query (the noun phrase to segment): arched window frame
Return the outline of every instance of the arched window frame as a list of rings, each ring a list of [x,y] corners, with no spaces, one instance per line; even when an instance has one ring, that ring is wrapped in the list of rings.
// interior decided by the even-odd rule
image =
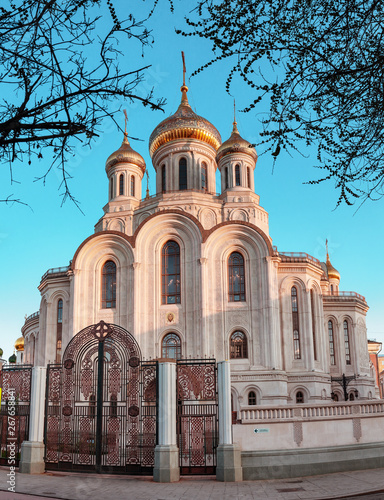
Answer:
[[[237,330],[231,334],[230,339],[230,359],[248,359],[248,343],[246,334],[242,330]]]
[[[334,333],[334,324],[332,319],[328,319],[328,337],[329,341],[330,357],[330,362],[331,366],[335,366],[336,364],[335,350]]]
[[[179,190],[186,190],[188,189],[187,168],[187,161],[185,157],[183,157],[179,159]]]
[[[241,186],[241,175],[240,164],[236,164],[235,169],[235,186]]]
[[[122,172],[119,177],[119,195],[124,195],[124,175]]]
[[[62,333],[63,311],[63,300],[64,299],[60,298],[57,303],[57,315],[56,336],[56,363],[60,363],[61,361],[62,338]]]
[[[208,190],[208,168],[206,163],[204,162],[202,162],[201,167],[201,189],[205,192],[209,191]]]
[[[301,347],[300,338],[299,317],[298,294],[296,286],[292,286],[291,291],[291,298],[292,320],[293,341],[293,345],[294,359],[297,360],[301,360]]]
[[[347,365],[351,365],[351,356],[350,343],[349,328],[349,324],[348,320],[345,319],[343,322],[344,341],[345,353],[346,363]]]
[[[101,308],[104,309],[116,308],[116,284],[117,268],[115,263],[113,260],[109,260],[104,263],[102,270],[102,285]]]
[[[162,298],[162,304],[177,304],[181,303],[181,284],[180,261],[180,246],[175,240],[169,240],[163,245],[161,253],[161,266],[162,288],[161,292]]]
[[[251,406],[255,406],[257,404],[257,400],[256,391],[252,390],[248,392],[248,405]]]
[[[250,169],[251,168],[247,167],[247,187],[250,188],[251,188],[251,184]]]
[[[225,167],[224,172],[224,183],[225,189],[228,189],[229,187],[229,176],[228,167]]]
[[[130,184],[130,195],[133,197],[135,197],[135,176],[133,175],[131,175]]]
[[[166,192],[166,166],[164,163],[161,168],[161,189],[163,193]]]
[[[113,199],[114,197],[114,180],[113,176],[111,176],[110,181],[110,199]]]
[[[175,359],[177,360],[181,359],[182,355],[181,341],[180,336],[174,332],[170,332],[163,336],[162,343],[162,357],[165,358]]]
[[[245,302],[246,300],[245,270],[245,261],[244,256],[240,252],[236,250],[229,255],[228,262],[228,298],[229,302]]]

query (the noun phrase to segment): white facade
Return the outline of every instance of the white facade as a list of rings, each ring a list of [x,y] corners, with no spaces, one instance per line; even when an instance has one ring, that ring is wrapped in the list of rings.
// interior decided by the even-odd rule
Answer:
[[[368,308],[364,298],[357,294],[339,292],[340,277],[328,260],[325,264],[304,253],[281,254],[273,245],[269,233],[268,213],[259,204],[259,196],[254,193],[254,170],[257,159],[256,151],[237,133],[236,123],[230,139],[221,145],[220,135],[210,123],[193,113],[186,98],[186,87],[182,87],[182,102],[177,112],[157,126],[150,138],[150,150],[156,174],[156,195],[140,200],[145,164],[141,156],[132,150],[125,137],[122,147],[108,158],[106,167],[108,178],[108,202],[93,234],[80,245],[68,267],[49,270],[43,277],[39,286],[41,301],[39,316],[28,317],[22,330],[25,341],[24,360],[42,366],[58,360],[72,337],[82,329],[101,320],[119,325],[133,334],[139,344],[144,359],[164,357],[162,347],[166,334],[176,334],[180,340],[182,357],[200,358],[211,357],[219,361],[230,359],[233,410],[239,412],[255,405],[289,405],[297,402],[316,403],[331,401],[331,393],[341,401],[344,397],[341,385],[330,377],[357,376],[348,384],[347,391],[362,400],[375,398],[375,385],[370,373],[365,321]],[[176,242],[180,250],[180,303],[168,297],[164,274],[163,250],[168,241]],[[116,265],[116,299],[103,307],[103,269],[108,260]],[[229,268],[230,255],[241,254],[244,266],[243,290],[235,289],[236,300],[230,294],[232,280],[236,281]],[[246,348],[231,348],[231,337],[236,332],[241,332],[246,337]],[[221,174],[221,194],[214,193],[216,169]],[[59,330],[61,337],[61,352],[57,345]],[[58,320],[58,307],[61,299],[61,316]]]

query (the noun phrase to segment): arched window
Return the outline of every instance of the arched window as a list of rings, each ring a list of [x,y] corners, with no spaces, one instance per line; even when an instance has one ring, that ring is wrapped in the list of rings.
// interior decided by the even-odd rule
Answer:
[[[245,301],[245,281],[244,260],[243,256],[238,252],[234,252],[229,256],[228,265],[228,287],[229,301]]]
[[[229,185],[229,180],[228,167],[226,167],[225,170],[224,174],[225,176],[225,189],[228,189]]]
[[[162,165],[161,170],[161,178],[162,188],[162,192],[166,192],[166,166],[164,165]]]
[[[181,158],[179,161],[179,190],[186,190],[187,188],[187,162],[185,158]]]
[[[60,363],[61,359],[62,337],[62,331],[63,309],[63,300],[59,299],[57,306],[57,325],[56,330],[57,328],[56,341],[56,363]]]
[[[240,166],[238,163],[235,167],[235,184],[236,186],[240,186],[241,185],[240,172]]]
[[[331,365],[335,365],[335,352],[334,339],[333,324],[332,320],[329,320],[328,323],[329,346],[330,350],[330,363]]]
[[[339,401],[339,397],[338,394],[334,393],[333,394],[332,398],[334,402],[338,402]]]
[[[298,391],[296,394],[296,404],[300,404],[304,403],[304,396],[302,391]]]
[[[248,358],[247,345],[247,339],[244,333],[240,331],[236,331],[231,335],[230,342],[230,358],[233,359]]]
[[[251,168],[247,167],[247,187],[250,188],[251,188],[251,184],[250,169]]]
[[[108,260],[104,265],[102,269],[102,308],[116,308],[116,264],[112,261]]]
[[[180,269],[180,248],[177,242],[173,241],[169,241],[162,247],[162,304],[173,304],[181,302]]]
[[[113,199],[114,195],[114,186],[113,177],[111,177],[110,180],[110,199]]]
[[[248,395],[248,405],[250,405],[251,406],[256,405],[256,393],[254,391],[250,391]]]
[[[173,333],[168,333],[170,334],[165,335],[162,342],[162,358],[169,358],[178,360],[181,359],[181,342],[180,338],[177,334]]]
[[[120,174],[119,181],[119,195],[124,195],[124,174]]]
[[[208,181],[207,172],[207,164],[203,162],[201,166],[201,189],[206,192],[207,192],[208,188],[208,184],[207,179]]]
[[[346,364],[349,365],[351,364],[350,345],[349,338],[349,333],[348,324],[347,320],[344,320],[343,324],[344,332],[344,340],[345,348],[346,360]]]
[[[135,195],[135,176],[133,175],[131,175],[130,189],[131,193],[130,193],[133,198]]]
[[[292,314],[293,336],[294,359],[296,360],[301,359],[301,349],[300,340],[299,323],[298,300],[297,294],[297,290],[294,285],[291,289],[291,296]]]
[[[355,400],[355,396],[353,392],[352,391],[349,395],[349,399],[350,401],[354,401]]]
[[[313,349],[314,357],[315,362],[317,359],[317,354],[316,333],[316,329],[315,308],[315,298],[314,291],[312,288],[310,292],[311,304],[312,325]]]

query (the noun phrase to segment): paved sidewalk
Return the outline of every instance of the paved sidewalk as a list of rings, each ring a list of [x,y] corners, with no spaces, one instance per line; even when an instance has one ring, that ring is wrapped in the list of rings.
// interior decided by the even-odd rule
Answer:
[[[16,492],[56,499],[75,500],[89,499],[94,500],[159,500],[179,499],[186,500],[227,500],[232,499],[283,500],[308,499],[312,500],[339,499],[351,495],[382,491],[384,500],[384,469],[374,469],[292,479],[276,480],[245,481],[240,483],[224,483],[216,481],[213,476],[183,477],[179,483],[167,484],[156,483],[149,477],[107,475],[49,472],[42,475],[29,475],[16,473]],[[7,493],[8,467],[0,467],[0,500],[11,498]]]

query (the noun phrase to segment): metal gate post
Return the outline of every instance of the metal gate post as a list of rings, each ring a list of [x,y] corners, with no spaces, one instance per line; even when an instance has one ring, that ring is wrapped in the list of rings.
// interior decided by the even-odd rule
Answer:
[[[39,366],[32,368],[32,378],[31,391],[30,410],[29,441],[24,441],[21,446],[21,457],[19,465],[19,473],[33,474],[44,473],[45,469],[44,456],[44,445],[43,441],[44,431],[45,398],[46,380],[46,368]]]
[[[219,421],[219,444],[217,450],[217,458],[216,477],[218,481],[242,481],[243,475],[241,461],[241,451],[238,446],[234,445],[232,439],[231,393],[230,366],[230,361],[223,361],[218,363],[218,399]]]
[[[158,422],[158,443],[155,449],[155,461],[153,475],[154,482],[174,482],[178,481],[180,477],[179,458],[179,450],[176,443],[176,365],[176,361],[166,360],[168,361],[159,361],[158,368],[158,391],[157,395],[158,401],[158,412],[157,416]]]

